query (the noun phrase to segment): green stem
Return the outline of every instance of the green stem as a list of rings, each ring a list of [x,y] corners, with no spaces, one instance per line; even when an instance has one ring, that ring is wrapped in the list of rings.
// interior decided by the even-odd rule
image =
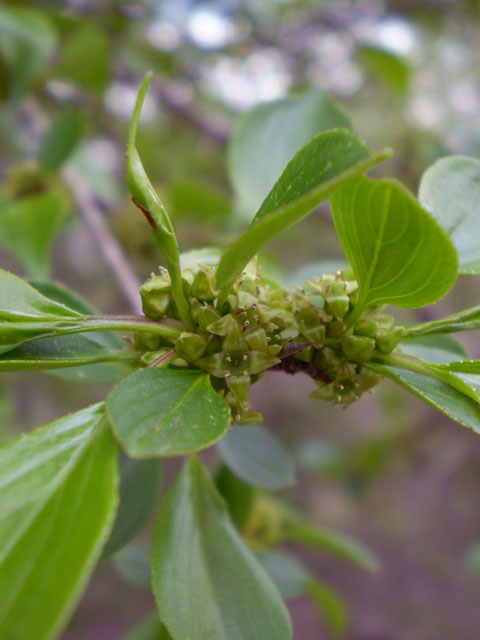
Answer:
[[[181,327],[156,322],[140,316],[89,316],[81,321],[81,324],[76,323],[76,325],[61,332],[64,333],[75,333],[91,331],[135,331],[159,335],[173,342],[175,341],[182,332]]]
[[[136,148],[136,137],[141,110],[152,76],[151,72],[146,74],[138,93],[131,123],[127,152],[127,171],[126,182],[135,204],[142,212],[150,225],[154,239],[164,257],[166,266],[170,275],[172,286],[172,296],[182,321],[190,330],[194,330],[194,325],[183,289],[177,240],[170,218],[148,177]]]

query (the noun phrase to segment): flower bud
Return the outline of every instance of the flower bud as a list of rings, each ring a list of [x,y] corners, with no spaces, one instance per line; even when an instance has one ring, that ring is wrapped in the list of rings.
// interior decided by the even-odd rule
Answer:
[[[231,320],[228,325],[226,331],[226,336],[223,342],[223,349],[224,353],[231,355],[233,358],[243,354],[248,350],[248,346],[236,321],[230,316]]]
[[[183,332],[176,341],[175,350],[178,355],[189,362],[195,363],[205,352],[207,347],[207,341],[199,335],[193,333]]]
[[[342,320],[336,319],[338,320],[334,320],[327,325],[327,336],[331,338],[337,338],[341,336],[345,333],[346,329],[346,324]]]
[[[375,340],[364,336],[350,335],[342,337],[341,344],[342,350],[348,360],[359,361],[368,360],[373,354],[375,347]]]
[[[320,325],[315,327],[304,329],[302,332],[303,336],[317,348],[321,348],[325,345],[326,335],[326,330],[324,325]]]
[[[377,323],[373,320],[360,319],[355,323],[354,327],[354,331],[355,335],[363,336],[371,338],[375,338],[377,330]]]
[[[243,411],[244,410],[248,410],[249,402],[250,376],[240,375],[241,376],[231,375],[226,380],[227,385],[234,399],[234,404]]]
[[[342,294],[344,295],[335,295],[326,297],[327,309],[337,318],[342,319],[348,311],[349,307],[349,296]]]
[[[140,289],[142,301],[142,308],[145,315],[150,318],[156,320],[161,319],[164,315],[170,301],[171,295],[171,286],[170,281],[167,276],[155,276],[143,284]]]
[[[248,354],[248,358],[244,361],[245,366],[245,370],[251,375],[259,373],[279,363],[280,363],[280,359],[277,358],[264,353],[260,351],[250,351]]]
[[[199,270],[196,274],[190,289],[190,296],[194,297],[200,300],[213,301],[217,294],[214,281],[215,277],[214,271],[201,266]]]
[[[377,333],[376,340],[376,348],[382,353],[387,354],[394,350],[405,333],[405,327],[398,326],[391,329],[384,329],[380,328]]]

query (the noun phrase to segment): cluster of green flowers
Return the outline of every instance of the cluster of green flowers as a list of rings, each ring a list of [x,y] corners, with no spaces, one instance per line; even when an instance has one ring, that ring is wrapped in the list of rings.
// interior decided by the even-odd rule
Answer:
[[[294,289],[287,289],[261,279],[256,266],[252,264],[236,283],[223,306],[219,308],[217,291],[215,287],[215,266],[201,266],[195,271],[187,269],[182,273],[186,295],[196,328],[195,332],[183,331],[177,340],[174,350],[156,336],[139,346],[149,349],[143,362],[176,367],[195,367],[210,374],[213,386],[232,406],[232,419],[241,424],[258,423],[263,417],[249,408],[249,389],[269,368],[282,369],[289,373],[303,371],[316,380],[318,387],[311,396],[347,405],[380,381],[380,377],[363,365],[377,354],[387,354],[395,348],[404,331],[393,323],[393,318],[382,313],[380,308],[369,309],[352,327],[348,327],[348,318],[358,299],[357,281],[347,279],[343,271],[315,278]],[[170,277],[165,270],[160,275],[151,277],[141,288],[144,313],[150,319],[179,318],[171,295]]]

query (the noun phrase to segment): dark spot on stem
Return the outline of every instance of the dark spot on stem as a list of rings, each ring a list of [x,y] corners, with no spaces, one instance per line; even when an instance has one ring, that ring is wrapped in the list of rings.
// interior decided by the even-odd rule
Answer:
[[[155,230],[157,226],[150,212],[144,207],[134,198],[132,196],[132,202],[141,210],[151,227]]]

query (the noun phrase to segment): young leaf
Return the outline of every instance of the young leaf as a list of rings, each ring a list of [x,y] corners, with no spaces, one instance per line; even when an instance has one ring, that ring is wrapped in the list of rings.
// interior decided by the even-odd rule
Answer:
[[[337,232],[360,287],[360,297],[356,308],[357,317],[366,306],[389,303],[399,306],[416,308],[430,304],[440,299],[452,287],[457,275],[457,258],[456,251],[446,233],[440,226],[398,182],[389,179],[373,180],[358,176],[342,188],[334,193],[331,199],[332,215]]]
[[[146,74],[138,93],[136,103],[132,117],[127,152],[127,170],[126,183],[135,204],[139,207],[149,223],[154,237],[164,257],[166,266],[170,274],[172,285],[172,294],[180,316],[187,327],[193,328],[192,322],[182,286],[178,247],[174,230],[169,217],[163,205],[153,187],[146,173],[136,147],[137,131],[142,107],[152,76],[151,72]]]
[[[0,638],[34,638],[42,640],[58,636],[64,627],[87,582],[113,523],[117,499],[117,448],[105,423],[103,404],[98,404],[55,421],[12,442],[0,451],[0,583]]]
[[[397,367],[375,364],[371,363],[367,366],[380,374],[391,379],[408,390],[422,400],[456,422],[471,429],[480,434],[480,410],[477,403],[472,399],[457,389],[442,381],[417,372]]]
[[[349,179],[386,158],[386,152],[373,156],[357,137],[345,130],[332,130],[318,135],[305,146],[289,163],[261,206],[251,225],[247,229],[225,252],[219,264],[217,272],[217,285],[221,292],[221,300],[225,297],[238,276],[246,266],[265,244],[310,213],[322,202]]]
[[[145,460],[139,461],[129,459],[126,455],[121,455],[120,468],[120,503],[113,531],[104,551],[105,556],[115,553],[142,531],[151,516],[160,487],[162,474],[162,463],[158,460]]]
[[[294,471],[293,462],[287,451],[279,441],[267,431],[257,426],[242,426],[233,428],[217,445],[217,449],[222,459],[233,472],[247,483],[257,487],[272,490],[278,490],[291,486],[294,482]]]
[[[45,172],[56,172],[69,157],[79,143],[83,135],[85,126],[85,119],[83,113],[77,110],[72,110],[63,112],[54,119],[42,140],[38,154],[38,160],[41,167]]]
[[[194,637],[211,640],[248,640],[255,638],[274,640],[288,640],[292,637],[291,622],[280,595],[267,575],[246,546],[231,522],[225,504],[216,491],[206,470],[197,459],[191,459],[186,464],[173,486],[167,494],[159,511],[153,539],[152,554],[152,584],[161,618],[175,640],[189,640]]]
[[[323,89],[315,89],[297,97],[290,97],[256,106],[239,119],[230,143],[228,158],[228,171],[240,211],[249,216],[256,211],[275,183],[284,168],[294,155],[298,151],[320,132],[336,128],[351,128],[350,119]]]
[[[62,200],[57,194],[50,192],[27,196],[14,200],[8,200],[0,203],[0,244],[17,259],[28,273],[40,278],[48,276],[50,271],[49,255],[51,243],[58,232],[65,218],[65,212]]]
[[[210,446],[225,434],[231,424],[231,415],[229,405],[211,387],[208,375],[199,372],[149,368],[135,372],[116,385],[108,396],[106,404],[108,416],[116,436],[130,457],[135,458],[165,457],[195,452]]]
[[[419,200],[423,207],[435,217],[451,238],[459,254],[459,272],[465,274],[480,274],[480,245],[478,241],[480,234],[480,159],[460,156],[450,156],[439,160],[426,170],[421,179],[419,190]]]

